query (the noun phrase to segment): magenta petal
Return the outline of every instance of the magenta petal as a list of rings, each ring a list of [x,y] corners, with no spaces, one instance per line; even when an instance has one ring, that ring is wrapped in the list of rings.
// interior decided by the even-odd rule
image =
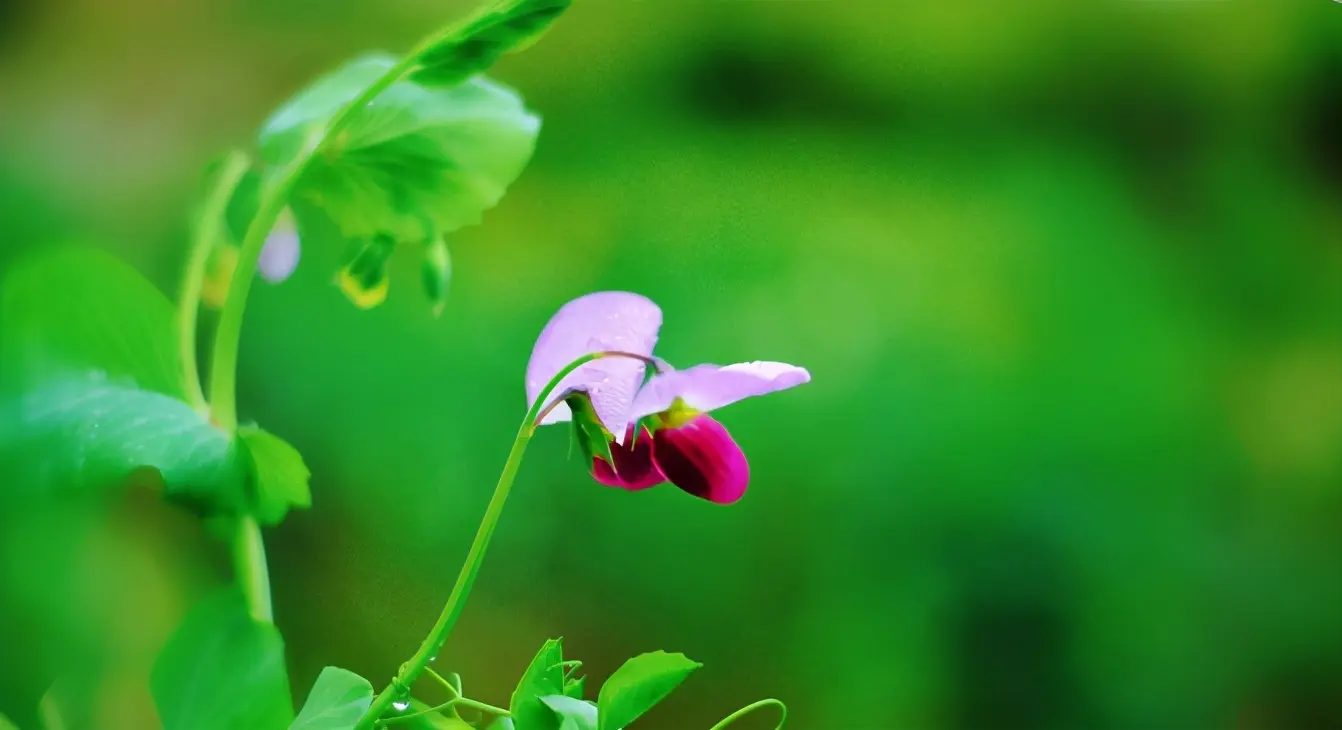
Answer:
[[[588,353],[616,350],[650,357],[662,322],[662,313],[655,303],[642,296],[627,292],[610,291],[592,293],[568,302],[549,321],[537,339],[526,371],[526,388],[529,405],[534,403],[549,380],[572,361]],[[644,362],[630,358],[608,357],[583,365],[565,378],[552,396],[557,397],[567,392],[582,391],[589,395],[595,411],[606,429],[622,438],[631,419],[627,414],[644,376]],[[572,414],[566,405],[560,404],[541,423],[546,424],[569,420]]]
[[[632,420],[669,409],[677,399],[681,399],[690,407],[700,411],[710,411],[744,399],[794,387],[810,381],[810,373],[804,368],[777,362],[758,361],[722,366],[706,364],[656,375],[639,391],[629,415]]]
[[[700,413],[682,426],[657,430],[653,438],[653,461],[666,479],[688,493],[718,504],[733,504],[745,494],[749,480],[749,466],[746,458],[723,425],[706,415]]]
[[[611,443],[610,448],[615,467],[600,458],[593,458],[592,475],[599,483],[632,491],[645,489],[667,481],[653,461],[652,437],[645,428],[631,447],[633,427],[630,427],[623,444]]]

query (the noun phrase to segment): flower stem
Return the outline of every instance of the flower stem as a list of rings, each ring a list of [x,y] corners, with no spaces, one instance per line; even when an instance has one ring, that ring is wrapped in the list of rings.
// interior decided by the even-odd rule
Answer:
[[[208,408],[202,388],[197,358],[197,324],[202,290],[210,257],[219,239],[229,199],[248,168],[249,158],[243,151],[233,150],[223,160],[213,184],[201,205],[195,222],[190,249],[182,280],[177,312],[179,354],[183,371],[183,379],[190,404],[199,412],[206,413]]]
[[[242,589],[250,614],[255,621],[268,624],[273,622],[270,585],[264,543],[257,520],[252,515],[244,515],[238,518],[236,529],[231,541],[234,566],[238,582]]]
[[[414,655],[402,665],[390,684],[378,695],[355,727],[355,730],[370,730],[391,704],[404,696],[429,663],[436,657],[444,645],[463,608],[476,577],[519,468],[527,446],[542,412],[547,410],[547,400],[565,377],[584,364],[604,357],[619,356],[646,360],[642,356],[620,352],[598,352],[582,356],[558,372],[549,382],[531,406],[519,429],[485,513],[451,593],[436,622]]]

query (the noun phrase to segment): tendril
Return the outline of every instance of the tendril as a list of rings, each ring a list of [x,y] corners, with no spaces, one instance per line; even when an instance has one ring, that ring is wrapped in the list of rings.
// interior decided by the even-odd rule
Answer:
[[[775,730],[781,730],[787,718],[787,709],[785,704],[777,699],[770,698],[755,702],[740,709],[726,717],[713,726],[710,730],[723,730],[750,713],[769,706],[776,706],[781,714]]]

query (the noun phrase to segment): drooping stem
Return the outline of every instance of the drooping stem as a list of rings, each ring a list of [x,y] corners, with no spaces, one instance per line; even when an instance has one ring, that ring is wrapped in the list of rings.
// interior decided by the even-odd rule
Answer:
[[[611,351],[587,354],[577,359],[558,372],[543,389],[530,408],[519,429],[497,484],[455,584],[437,621],[413,656],[402,665],[390,684],[379,693],[354,730],[369,730],[401,694],[407,692],[429,663],[438,655],[460,615],[480,567],[519,468],[527,446],[543,413],[554,405],[546,402],[565,377],[584,364],[605,357],[630,357],[646,361],[646,357],[631,353]]]
[[[258,260],[266,240],[285,207],[294,188],[314,157],[327,149],[333,139],[354,120],[356,114],[379,94],[405,75],[414,67],[422,50],[439,41],[442,36],[455,30],[455,25],[436,32],[332,117],[321,134],[294,158],[264,181],[257,211],[245,234],[213,341],[208,404],[213,422],[231,435],[237,427],[236,378],[242,326],[250,288],[258,267]],[[253,517],[245,515],[239,519],[232,542],[235,571],[253,617],[260,621],[270,622],[272,614],[269,582],[263,541],[258,524]],[[194,347],[194,322],[192,318],[190,343]]]
[[[202,290],[211,254],[219,240],[229,199],[248,168],[249,158],[243,151],[233,150],[222,160],[212,186],[202,202],[195,221],[187,262],[183,274],[177,309],[178,340],[183,379],[191,405],[203,414],[208,408],[202,388],[197,358],[197,324]]]
[[[325,152],[344,129],[355,120],[357,114],[380,94],[415,68],[423,52],[459,30],[461,21],[442,28],[424,39],[410,52],[332,117],[320,134],[310,139],[296,157],[277,169],[263,183],[257,211],[245,234],[225,305],[221,312],[213,350],[209,401],[215,422],[231,432],[236,427],[236,369],[243,319],[248,293],[258,267],[258,258],[269,235],[287,204],[293,190],[313,159]]]
[[[787,716],[787,707],[782,701],[770,698],[758,701],[744,707],[731,714],[713,726],[710,730],[723,730],[746,715],[763,708],[771,706],[777,707],[780,712],[780,719],[774,730],[780,730],[785,723]]]

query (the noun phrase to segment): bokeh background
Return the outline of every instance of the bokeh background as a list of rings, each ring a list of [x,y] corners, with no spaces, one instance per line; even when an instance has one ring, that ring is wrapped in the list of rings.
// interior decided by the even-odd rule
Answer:
[[[469,694],[500,703],[543,639],[558,635],[598,680],[635,652],[679,649],[707,665],[638,727],[653,730],[701,728],[751,700],[776,695],[792,706],[791,728],[876,730],[1323,730],[1342,726],[1342,7],[1333,2],[1033,2],[1021,4],[843,1],[580,0],[541,43],[495,67],[546,119],[533,164],[483,224],[452,236],[455,277],[443,317],[429,316],[412,255],[395,260],[389,302],[368,313],[350,307],[330,281],[341,256],[312,231],[296,277],[253,293],[241,360],[242,413],[297,444],[313,470],[314,505],[268,533],[278,623],[285,634],[297,701],[323,664],[345,666],[382,682],[415,647],[445,598],[525,407],[521,378],[534,336],[560,303],[597,288],[638,290],[665,308],[661,355],[678,364],[775,358],[811,368],[813,384],[720,413],[750,457],[755,478],[745,501],[725,509],[664,489],[632,495],[591,484],[559,428],[534,443],[470,606],[439,665],[463,673]],[[223,147],[250,143],[267,112],[316,75],[360,50],[399,49],[470,6],[461,0],[1,0],[0,25],[0,266],[32,247],[69,239],[115,249],[171,293],[202,166]],[[55,676],[69,728],[155,728],[142,672],[179,615],[207,588],[229,579],[226,555],[193,518],[134,491],[115,507],[7,506],[0,524],[0,710],[22,723]]]

